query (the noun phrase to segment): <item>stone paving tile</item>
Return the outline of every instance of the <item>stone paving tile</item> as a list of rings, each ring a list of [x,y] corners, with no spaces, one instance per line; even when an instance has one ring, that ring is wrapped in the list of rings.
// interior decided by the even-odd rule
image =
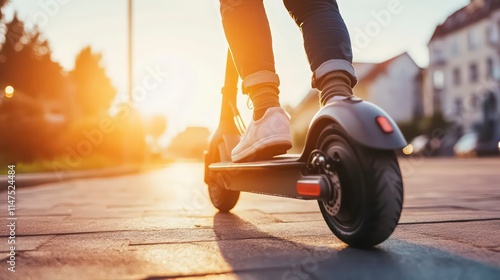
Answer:
[[[162,218],[158,217],[154,218],[117,218],[101,219],[83,218],[61,217],[36,217],[28,216],[18,220],[19,222],[16,230],[17,236],[28,235],[40,235],[63,234],[92,232],[115,231],[144,230],[157,230],[181,228],[191,228],[210,227],[213,222],[213,218],[198,218],[168,217]],[[2,227],[0,233],[0,237],[8,236],[7,229]]]
[[[205,229],[201,228],[199,229],[175,229],[155,231],[135,232],[132,234],[127,234],[127,238],[130,242],[129,246],[144,245],[164,244],[177,243],[185,243],[202,241],[215,241],[219,239],[213,230],[214,229]]]
[[[101,219],[122,218],[142,218],[144,211],[141,209],[119,209],[103,207],[75,207],[73,208],[65,208],[67,212],[71,215],[72,218],[92,218]],[[55,208],[58,209],[59,207]]]
[[[333,234],[324,221],[311,221],[313,222],[291,223],[280,223],[276,224],[256,225],[255,226],[258,230],[272,236],[279,236],[286,237],[299,236],[322,235],[335,239]]]
[[[17,236],[15,239],[16,244],[8,244],[6,238],[0,242],[0,253],[9,252],[10,250],[10,246],[15,246],[17,252],[27,251],[31,251],[35,250],[55,237],[54,235],[50,235],[46,236]],[[3,253],[2,256],[3,258]]]
[[[53,216],[35,217],[29,216],[27,217],[21,217],[17,219],[16,226],[16,236],[31,235],[43,235],[56,234],[60,232],[51,228],[56,228],[62,225],[68,227],[74,226],[74,223],[68,223],[66,219],[69,217],[63,216]],[[6,226],[0,226],[0,237],[10,236],[8,230]],[[46,229],[39,232],[37,230],[39,229]]]
[[[67,210],[63,209],[44,208],[39,207],[35,208],[22,208],[16,209],[16,217],[33,216],[70,216],[71,212]],[[1,211],[0,214],[0,218],[9,217],[8,211]],[[8,209],[5,206],[0,206],[1,208],[5,207],[4,209]]]
[[[466,239],[469,241],[443,238],[444,237],[435,236],[434,234],[443,230],[443,224],[434,224],[418,225],[401,225],[397,227],[390,240],[395,239],[402,240],[417,245],[423,245],[441,250],[457,256],[461,256],[494,266],[500,268],[500,253],[490,248],[486,248],[481,245],[482,240],[477,242],[474,240],[484,234],[484,229],[480,228],[481,224],[477,223],[484,223],[489,224],[489,222],[470,222],[468,223],[460,223],[456,226],[463,226],[475,230],[476,234]]]
[[[182,228],[204,228],[211,227],[213,218],[197,217],[147,217],[142,219],[145,226],[155,230],[167,229]]]
[[[278,268],[273,269],[257,270],[248,271],[244,271],[236,273],[227,273],[221,274],[200,276],[188,277],[184,277],[181,279],[191,280],[195,279],[212,280],[216,280],[220,279],[227,280],[249,280],[272,279],[282,279],[283,275],[287,272],[288,269]],[[158,275],[158,279],[162,279],[162,277]]]
[[[265,213],[278,213],[299,212],[309,212],[318,211],[319,207],[317,202],[313,201],[299,200],[287,198],[280,198],[250,193],[241,193],[238,203],[233,211],[250,210],[258,208],[261,211]]]
[[[323,221],[323,218],[318,208],[318,210],[313,212],[303,212],[281,213],[269,213],[273,216],[278,219],[282,222],[287,223],[301,222],[308,221]]]
[[[199,217],[208,218],[213,218],[213,216],[218,212],[215,208],[213,209],[208,210],[210,211],[200,210],[191,210],[193,209],[185,210],[171,210],[173,209],[167,210],[163,209],[145,210],[143,214],[143,218],[154,217],[168,217],[172,216],[185,217],[196,217],[201,218]]]
[[[47,242],[40,246],[37,251],[44,252],[79,252],[86,253],[110,251],[117,252],[125,251],[129,244],[128,237],[139,233],[137,232],[129,232],[125,233],[117,232],[118,233],[113,232],[111,233],[77,234],[63,235],[56,235]]]
[[[437,208],[429,207],[431,208],[417,209],[412,209],[404,208],[401,217],[399,224],[410,223],[440,222],[447,221],[452,221],[484,219],[500,219],[500,212],[496,211],[463,210],[446,208],[444,209],[440,208],[436,209]]]
[[[140,279],[146,277],[148,269],[151,269],[148,263],[142,262],[131,253],[127,254],[123,252],[105,251],[84,252],[66,251],[53,252],[41,251],[33,251],[19,253],[16,259],[16,267],[15,278],[12,278],[12,273],[4,269],[0,270],[0,279],[35,279],[60,280],[76,279],[80,280],[111,279]]]
[[[308,254],[307,250],[292,243],[285,240],[264,238],[265,239],[225,240],[214,242],[199,242],[180,245],[176,244],[163,245],[135,246],[132,247],[135,253],[140,256],[151,265],[156,265],[156,275],[183,275],[219,273],[233,271],[239,271],[288,267],[289,262],[299,262]]]
[[[481,248],[489,248],[491,247],[500,246],[500,219],[495,221],[468,222],[462,223],[458,222],[454,223],[441,223],[430,225],[411,225],[411,227],[405,227],[403,228],[408,229],[415,233],[430,236],[434,238],[446,240],[451,240]]]

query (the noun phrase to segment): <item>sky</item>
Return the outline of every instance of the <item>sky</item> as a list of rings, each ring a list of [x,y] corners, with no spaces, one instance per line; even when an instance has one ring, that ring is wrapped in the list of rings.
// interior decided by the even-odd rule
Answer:
[[[168,121],[168,131],[165,137],[169,138],[189,126],[206,126],[213,129],[217,126],[227,47],[220,19],[218,0],[134,0],[133,12],[134,50],[133,80],[136,106],[146,115],[161,114],[166,116]],[[36,24],[50,44],[54,59],[66,69],[71,71],[76,55],[87,45],[103,55],[103,64],[119,93],[119,98],[124,99],[127,95],[127,0],[12,0],[4,10],[8,21],[15,13],[30,26]],[[382,62],[407,50],[420,67],[426,67],[428,60],[427,44],[436,26],[444,21],[448,15],[467,4],[470,0],[367,0],[363,1],[338,0],[339,7],[350,33],[354,51],[354,60],[360,62]],[[281,104],[296,106],[309,90],[311,73],[303,47],[300,31],[288,14],[282,2],[277,0],[264,0],[272,31],[277,70],[281,80]],[[240,94],[239,105],[245,119],[250,117],[250,110],[245,110],[247,97]]]

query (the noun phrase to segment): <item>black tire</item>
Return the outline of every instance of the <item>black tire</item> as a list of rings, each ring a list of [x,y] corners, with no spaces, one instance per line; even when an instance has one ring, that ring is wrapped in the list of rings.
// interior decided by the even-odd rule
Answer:
[[[317,147],[330,157],[339,160],[335,168],[341,188],[341,201],[340,208],[335,215],[331,215],[328,210],[328,203],[319,201],[319,207],[324,218],[329,227],[338,238],[352,247],[365,248],[374,246],[384,241],[391,235],[398,223],[402,211],[403,193],[403,185],[398,161],[393,151],[369,149],[361,146],[347,136],[346,132],[338,124],[333,124],[323,129],[318,138]]]
[[[208,185],[209,194],[212,204],[221,212],[225,213],[230,211],[235,206],[239,199],[240,193],[241,192],[237,191],[228,190],[224,187],[225,182],[221,175],[217,177],[216,181]]]
[[[235,206],[239,199],[240,193],[239,191],[226,190],[226,184],[227,180],[221,172],[212,173],[212,179],[208,186],[208,190],[210,199],[215,208],[224,213],[229,212]],[[217,155],[215,161],[220,161],[220,154],[218,150],[216,151]]]

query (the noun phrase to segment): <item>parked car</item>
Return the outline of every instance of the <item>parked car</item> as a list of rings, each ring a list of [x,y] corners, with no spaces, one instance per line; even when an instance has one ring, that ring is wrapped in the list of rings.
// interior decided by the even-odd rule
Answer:
[[[407,156],[411,155],[414,156],[418,155],[419,156],[434,156],[439,149],[441,145],[443,140],[439,138],[432,138],[426,135],[419,135],[412,140],[407,147],[403,148],[403,154]]]
[[[483,141],[485,140],[480,140],[479,135],[475,132],[471,132],[463,135],[454,146],[454,152],[457,157],[463,157],[486,156],[491,156],[500,155],[500,138],[494,138],[491,140]]]

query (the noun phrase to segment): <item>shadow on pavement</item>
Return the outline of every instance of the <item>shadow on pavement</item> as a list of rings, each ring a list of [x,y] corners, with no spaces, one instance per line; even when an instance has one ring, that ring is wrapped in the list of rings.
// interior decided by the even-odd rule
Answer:
[[[229,213],[217,213],[214,217],[214,231],[217,237],[218,246],[223,257],[237,275],[244,279],[282,279],[291,280],[320,279],[492,279],[500,279],[500,269],[492,267],[430,247],[410,243],[392,238],[375,248],[368,250],[350,248],[340,242],[332,235],[332,246],[328,247],[320,245],[318,238],[325,239],[325,236],[291,237],[294,241],[271,235],[260,230],[251,223],[242,219],[237,215]],[[290,227],[296,226],[291,222]]]

